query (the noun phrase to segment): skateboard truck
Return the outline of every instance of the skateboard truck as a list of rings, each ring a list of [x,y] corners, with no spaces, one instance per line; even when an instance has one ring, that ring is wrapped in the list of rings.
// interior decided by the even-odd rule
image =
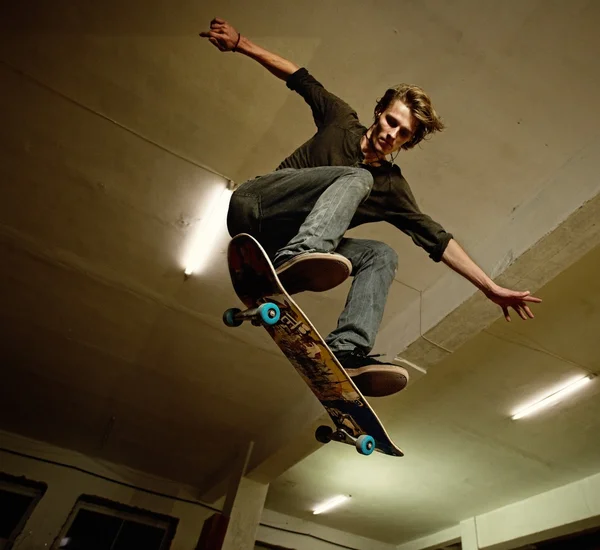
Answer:
[[[374,438],[368,434],[363,434],[358,437],[354,437],[344,430],[345,429],[340,428],[335,431],[329,426],[320,425],[315,432],[315,438],[320,442],[325,444],[332,440],[356,446],[357,453],[364,455],[371,455],[376,448],[376,444]]]
[[[280,320],[280,309],[276,304],[267,302],[255,308],[251,308],[243,311],[238,308],[231,308],[225,311],[223,315],[224,324],[230,327],[235,327],[239,326],[245,321],[251,321],[253,325],[259,325],[261,322],[267,325],[274,325]]]

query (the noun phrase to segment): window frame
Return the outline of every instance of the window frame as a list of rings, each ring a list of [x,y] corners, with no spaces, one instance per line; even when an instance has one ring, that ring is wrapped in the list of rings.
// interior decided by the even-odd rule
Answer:
[[[17,477],[0,471],[0,489],[16,494],[28,496],[32,497],[31,501],[20,519],[7,539],[0,539],[0,550],[11,550],[18,537],[22,532],[33,511],[47,490],[47,484],[40,482],[31,480],[23,476]]]
[[[67,535],[80,510],[84,510],[118,518],[124,521],[132,521],[140,524],[163,529],[164,533],[159,550],[169,550],[173,540],[179,520],[175,517],[157,513],[149,510],[131,506],[97,496],[83,494],[79,496],[61,529],[51,546],[51,550],[60,550],[62,541]]]

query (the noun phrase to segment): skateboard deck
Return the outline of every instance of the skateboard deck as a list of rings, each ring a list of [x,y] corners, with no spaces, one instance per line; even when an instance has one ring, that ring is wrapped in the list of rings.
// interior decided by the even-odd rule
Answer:
[[[248,310],[230,309],[224,313],[224,322],[230,326],[236,326],[244,320],[250,320],[254,324],[263,326],[322,404],[336,428],[320,427],[317,431],[317,439],[323,443],[334,440],[355,446],[361,454],[370,454],[374,450],[393,456],[403,456],[403,452],[394,444],[370,405],[347,374],[310,321],[281,285],[272,264],[261,245],[249,234],[239,234],[233,238],[228,247],[228,262],[231,279],[235,292]]]

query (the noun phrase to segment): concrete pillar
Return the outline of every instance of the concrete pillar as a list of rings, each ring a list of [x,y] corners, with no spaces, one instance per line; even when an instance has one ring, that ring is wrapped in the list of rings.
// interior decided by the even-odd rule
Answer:
[[[244,477],[240,482],[229,520],[229,526],[227,530],[222,548],[222,550],[254,550],[256,537],[268,489],[268,484],[257,482]]]
[[[462,550],[479,550],[478,540],[477,535],[477,527],[475,518],[470,518],[467,520],[465,520],[460,523],[461,535],[461,546]]]
[[[196,550],[254,550],[256,536],[268,489],[268,484],[255,481],[244,477],[255,444],[251,441],[245,451],[239,454],[231,475],[222,513],[213,515],[206,521]]]

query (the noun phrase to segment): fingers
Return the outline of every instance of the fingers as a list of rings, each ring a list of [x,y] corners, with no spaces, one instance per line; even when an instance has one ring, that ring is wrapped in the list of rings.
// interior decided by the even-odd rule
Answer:
[[[525,304],[522,303],[512,306],[522,320],[534,319],[534,315],[530,308]],[[506,308],[503,308],[506,320],[511,320],[507,317]]]
[[[224,32],[226,24],[226,21],[220,18],[214,18],[210,23],[210,31],[198,33],[202,37],[209,37],[211,33],[220,32]]]
[[[516,292],[515,291],[514,296],[519,297],[526,301],[534,303],[541,303],[542,301],[541,299],[536,297],[532,296],[530,291],[522,291],[520,292]]]
[[[497,299],[491,299],[501,306],[505,319],[510,322],[511,319],[507,308],[512,307],[522,320],[534,319],[534,315],[527,303],[540,303],[543,301],[539,298],[531,295],[530,291],[513,291],[506,289],[502,289],[502,296]]]
[[[227,35],[223,32],[216,30],[210,30],[212,31],[204,32],[204,31],[199,33],[200,36],[205,37],[214,37],[212,38],[226,37]]]
[[[507,289],[501,289],[502,293],[501,295],[505,298],[519,298],[525,301],[536,303],[541,303],[542,299],[532,296],[530,291],[515,291]]]
[[[209,37],[209,41],[221,51],[224,51],[224,47],[221,45],[217,39],[211,37],[210,39]]]
[[[209,32],[204,32],[200,33],[200,36],[211,38],[220,39],[227,38],[227,34],[217,31],[211,31]]]
[[[222,52],[231,51],[235,43],[234,35],[238,35],[237,31],[223,19],[216,16],[210,23],[210,30],[201,32],[198,35],[204,38],[208,38],[210,42]]]
[[[529,307],[525,305],[517,304],[512,307],[522,320],[526,320],[535,318]],[[511,319],[508,307],[504,306],[503,305],[502,310],[506,321],[511,322]]]
[[[515,311],[517,311],[518,314],[522,320],[527,320],[528,317],[527,316],[522,305],[518,305],[514,307]]]
[[[224,20],[220,18],[216,18],[211,21],[210,26],[211,30],[223,30],[227,27],[228,23]]]
[[[202,32],[198,34],[202,37],[208,38],[210,43],[217,47],[221,51],[227,51],[227,47],[224,39],[226,36],[220,33],[211,31],[209,32]]]

